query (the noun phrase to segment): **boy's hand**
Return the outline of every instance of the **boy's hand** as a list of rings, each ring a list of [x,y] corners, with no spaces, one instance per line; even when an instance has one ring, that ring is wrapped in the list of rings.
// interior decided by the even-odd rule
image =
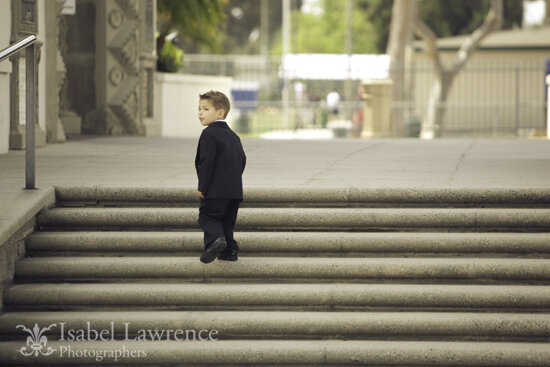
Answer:
[[[202,199],[206,198],[205,197],[204,194],[200,191],[198,191],[198,196]]]

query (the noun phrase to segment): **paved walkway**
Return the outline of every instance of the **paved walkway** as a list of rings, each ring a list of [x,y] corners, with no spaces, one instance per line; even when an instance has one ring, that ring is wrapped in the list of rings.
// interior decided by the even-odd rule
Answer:
[[[277,189],[285,187],[316,188],[344,188],[348,187],[373,188],[550,188],[550,140],[498,139],[443,139],[428,141],[412,139],[336,140],[315,141],[243,139],[248,162],[244,177],[244,189],[257,187]],[[29,192],[21,189],[24,185],[24,151],[12,151],[0,156],[0,244],[2,239],[2,228],[14,226],[13,219],[49,187],[57,185],[104,185],[115,186],[180,187],[195,188],[197,183],[194,161],[197,139],[178,139],[127,137],[83,137],[66,143],[37,149],[36,191]]]
[[[459,187],[490,188],[494,187],[529,188],[550,187],[550,140],[483,139],[446,139],[427,141],[412,139],[295,141],[242,139],[249,160],[244,177],[244,187],[265,187],[269,188],[288,187],[395,187],[399,188],[424,187]],[[197,140],[130,137],[83,138],[82,139],[37,149],[37,164],[36,183],[39,188],[54,185],[94,185],[173,186],[196,187],[196,177],[194,162]],[[0,157],[0,188],[2,192],[17,190],[24,186],[24,151],[12,151]]]

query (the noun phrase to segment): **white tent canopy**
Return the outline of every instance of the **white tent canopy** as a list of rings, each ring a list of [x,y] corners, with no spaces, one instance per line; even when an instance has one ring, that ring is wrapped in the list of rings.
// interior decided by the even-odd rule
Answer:
[[[384,54],[380,55],[354,54],[350,56],[343,54],[288,54],[283,59],[283,68],[281,76],[290,79],[325,80],[342,80],[351,79],[355,80],[374,79],[381,79],[388,78],[389,62],[389,56]]]

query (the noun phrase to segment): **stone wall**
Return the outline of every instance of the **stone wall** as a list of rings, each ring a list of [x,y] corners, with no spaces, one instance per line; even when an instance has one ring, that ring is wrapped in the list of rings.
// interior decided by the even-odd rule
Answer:
[[[45,209],[52,207],[55,203],[55,192],[53,187],[46,187],[48,188],[33,190],[22,190],[19,192],[12,192],[12,195],[4,196],[4,200],[0,214],[0,296],[7,287],[13,284],[15,262],[25,256],[25,238],[34,231],[36,214]],[[0,297],[0,312],[2,308],[2,297]]]
[[[13,283],[15,262],[23,258],[26,254],[25,247],[25,238],[34,231],[35,219],[34,217],[26,223],[13,235],[5,242],[0,244],[0,294],[3,294],[4,290],[10,287]],[[3,308],[3,298],[0,296],[0,312]]]

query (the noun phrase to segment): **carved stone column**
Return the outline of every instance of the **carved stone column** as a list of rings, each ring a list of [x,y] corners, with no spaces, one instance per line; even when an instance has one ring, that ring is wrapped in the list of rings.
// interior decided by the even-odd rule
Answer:
[[[74,15],[70,15],[58,14],[57,52],[57,62],[56,71],[58,91],[58,113],[59,119],[66,135],[69,136],[73,134],[81,134],[82,118],[73,109],[68,96],[69,86],[71,75],[67,72],[66,61],[68,57],[67,34],[69,27],[67,23],[67,17],[74,17]],[[65,0],[56,0],[63,3]]]
[[[56,0],[52,2],[52,6],[47,6],[45,10],[46,24],[46,40],[47,48],[45,60],[46,64],[46,133],[48,143],[60,143],[66,141],[65,133],[59,117],[59,93],[61,85],[63,81],[64,73],[63,61],[59,52],[58,39],[60,17],[64,2],[64,0]],[[60,72],[59,68],[62,68]]]
[[[142,105],[142,119],[146,136],[162,136],[162,127],[154,117],[154,75],[156,68],[156,62],[157,58],[156,51],[155,33],[156,27],[156,0],[143,0],[140,4],[140,15],[141,21],[140,32],[142,36],[140,44],[140,65],[141,87],[140,89]]]
[[[133,0],[122,0],[110,1],[100,0],[96,3],[96,51],[95,62],[96,109],[86,116],[85,124],[88,129],[94,129],[99,133],[103,133],[107,135],[144,135],[145,131],[142,121],[142,109],[140,87],[140,61],[139,57],[140,43],[140,17],[139,8],[141,1]]]
[[[25,97],[25,56],[24,51],[10,58],[12,62],[12,72],[10,75],[10,149],[25,149]],[[11,6],[12,16],[12,28],[10,41],[13,43],[29,35],[36,35],[38,30],[38,21],[37,0],[12,0]],[[38,123],[38,103],[35,112],[35,141],[36,147],[41,147],[46,145],[46,135]],[[40,60],[40,49],[41,43],[37,41],[36,45],[38,61]],[[38,93],[39,88],[36,88],[36,93]]]

